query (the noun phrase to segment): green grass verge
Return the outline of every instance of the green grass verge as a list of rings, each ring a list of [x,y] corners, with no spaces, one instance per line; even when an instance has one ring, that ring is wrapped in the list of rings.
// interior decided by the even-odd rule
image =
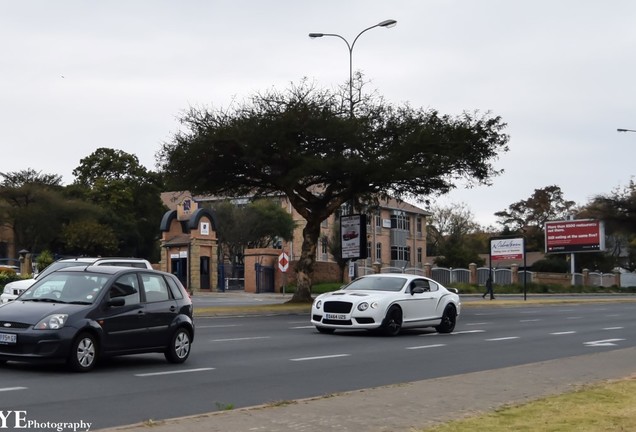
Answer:
[[[621,380],[585,387],[580,390],[546,398],[516,406],[509,406],[487,414],[450,422],[420,430],[420,432],[454,432],[477,431],[500,432],[586,432],[609,431],[636,431],[636,376]]]

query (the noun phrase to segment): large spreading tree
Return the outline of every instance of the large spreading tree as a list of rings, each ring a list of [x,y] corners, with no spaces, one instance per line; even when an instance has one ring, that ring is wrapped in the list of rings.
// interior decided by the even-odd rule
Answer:
[[[260,196],[283,192],[297,212],[306,220],[300,257],[296,266],[297,286],[291,302],[311,302],[311,283],[321,223],[348,201],[363,202],[390,195],[397,198],[412,197],[421,198],[448,192],[464,179],[469,184],[486,184],[500,172],[492,165],[499,154],[507,150],[508,137],[504,132],[505,124],[499,116],[467,112],[457,116],[442,115],[434,110],[415,109],[408,105],[394,106],[377,97],[370,97],[355,103],[355,112],[351,112],[347,93],[320,89],[305,81],[285,91],[271,90],[254,95],[246,101],[226,109],[192,108],[180,117],[184,129],[176,133],[172,140],[164,144],[157,157],[171,187],[224,196]]]
[[[139,161],[135,155],[111,148],[99,148],[88,156],[80,160],[80,164],[73,172],[76,181],[68,188],[70,194],[105,209],[100,221],[104,228],[103,244],[99,245],[100,249],[95,249],[93,240],[97,240],[93,234],[95,230],[100,230],[99,225],[93,224],[74,225],[72,232],[76,234],[67,233],[67,242],[76,246],[82,246],[84,251],[114,251],[121,256],[133,256],[146,258],[154,262],[159,260],[159,247],[156,231],[162,216],[166,209],[160,198],[162,187],[161,178],[157,173],[147,170]],[[113,245],[113,237],[117,240],[117,244]]]

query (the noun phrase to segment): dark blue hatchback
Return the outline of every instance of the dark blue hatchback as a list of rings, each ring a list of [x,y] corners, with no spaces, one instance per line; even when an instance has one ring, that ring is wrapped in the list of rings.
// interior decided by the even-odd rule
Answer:
[[[169,273],[137,268],[102,266],[88,266],[60,270],[40,279],[16,300],[0,306],[0,364],[9,361],[63,361],[74,371],[90,371],[100,357],[156,352],[163,353],[170,363],[182,363],[188,358],[194,336],[193,309],[191,299],[178,279]]]

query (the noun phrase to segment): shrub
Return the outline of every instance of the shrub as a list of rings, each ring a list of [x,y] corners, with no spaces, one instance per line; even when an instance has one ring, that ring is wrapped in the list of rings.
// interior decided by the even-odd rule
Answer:
[[[3,289],[6,284],[15,281],[22,279],[21,277],[17,275],[14,271],[10,269],[5,269],[9,271],[0,271],[0,291]]]

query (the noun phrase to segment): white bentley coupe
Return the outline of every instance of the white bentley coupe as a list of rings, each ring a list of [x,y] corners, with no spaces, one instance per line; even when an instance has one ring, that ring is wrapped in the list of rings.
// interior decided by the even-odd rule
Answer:
[[[313,302],[311,314],[311,322],[320,333],[333,333],[336,329],[349,330],[357,329],[376,330],[391,336],[397,335],[403,329],[433,327],[440,333],[452,333],[461,310],[461,301],[456,289],[448,289],[431,279],[421,276],[406,274],[387,273],[362,276],[337,291],[319,295]]]

